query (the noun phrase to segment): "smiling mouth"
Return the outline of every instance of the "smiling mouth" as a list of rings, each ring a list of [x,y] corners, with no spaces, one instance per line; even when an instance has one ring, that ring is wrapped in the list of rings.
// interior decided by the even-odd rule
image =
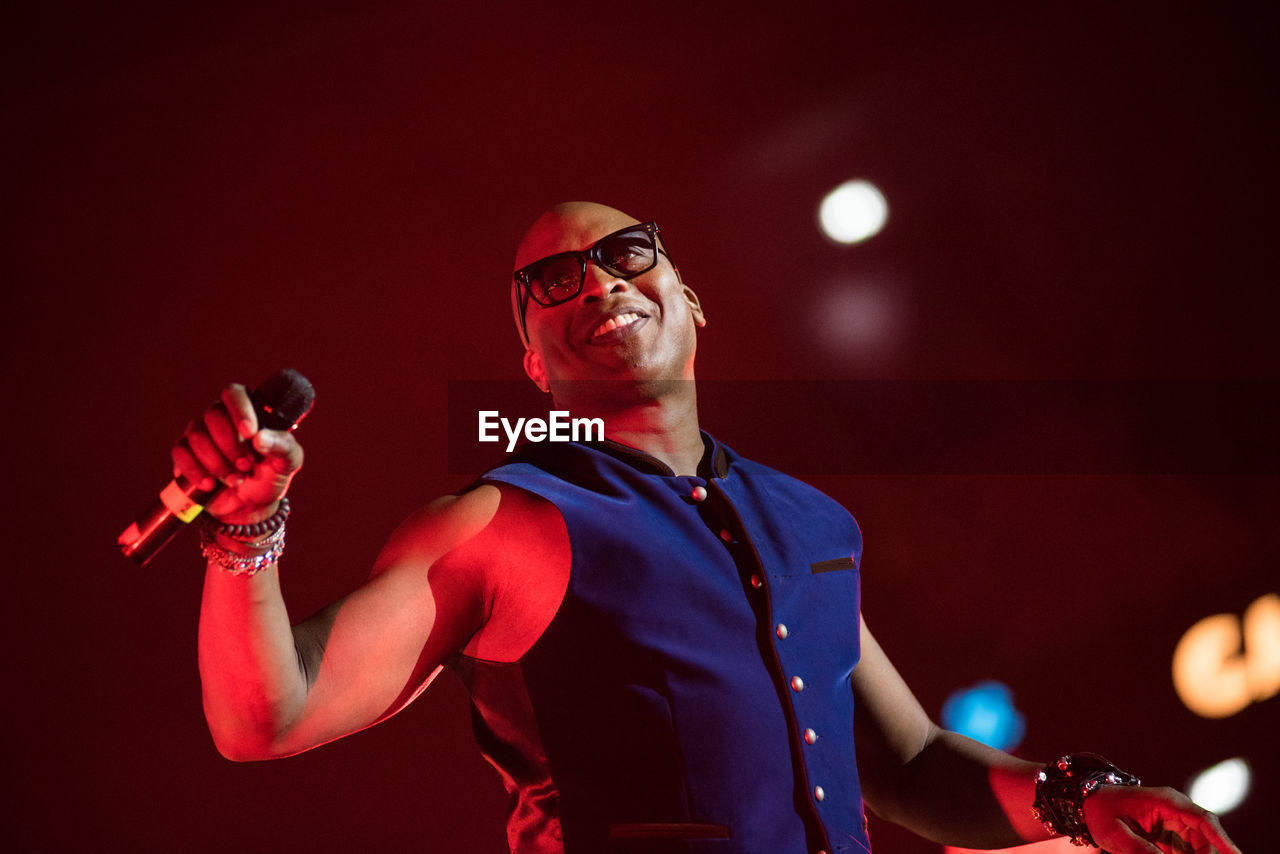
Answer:
[[[594,341],[611,332],[628,327],[642,319],[643,315],[635,312],[628,312],[611,317],[594,330],[591,336],[591,340]]]

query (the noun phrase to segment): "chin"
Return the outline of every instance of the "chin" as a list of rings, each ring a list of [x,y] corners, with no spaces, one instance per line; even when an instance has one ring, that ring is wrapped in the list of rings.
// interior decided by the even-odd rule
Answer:
[[[683,384],[692,381],[659,372],[649,372],[639,370],[618,372],[610,375],[587,379],[562,379],[554,381],[551,386],[552,397],[558,405],[576,405],[628,404],[660,398],[680,391]]]

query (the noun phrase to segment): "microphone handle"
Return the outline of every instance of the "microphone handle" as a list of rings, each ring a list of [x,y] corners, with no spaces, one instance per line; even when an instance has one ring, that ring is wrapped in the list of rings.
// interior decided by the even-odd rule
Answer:
[[[202,491],[180,474],[176,479],[170,482],[146,511],[121,534],[118,540],[122,553],[140,566],[145,565],[172,540],[175,535],[202,512],[204,506],[214,498],[226,487],[218,481],[213,490]]]

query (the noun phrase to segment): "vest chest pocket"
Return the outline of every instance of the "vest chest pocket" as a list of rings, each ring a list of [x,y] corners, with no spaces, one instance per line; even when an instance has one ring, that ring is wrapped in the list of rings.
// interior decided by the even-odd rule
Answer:
[[[778,578],[773,591],[773,615],[777,649],[787,667],[809,680],[809,676],[818,677],[813,661],[824,660],[835,666],[832,675],[841,678],[856,665],[860,654],[858,628],[860,574],[854,558],[847,556],[810,563],[808,574],[802,570],[787,578]]]
[[[843,557],[818,562],[810,564],[810,569],[812,574],[818,574],[839,571],[851,571],[856,569],[856,565],[852,557]]]

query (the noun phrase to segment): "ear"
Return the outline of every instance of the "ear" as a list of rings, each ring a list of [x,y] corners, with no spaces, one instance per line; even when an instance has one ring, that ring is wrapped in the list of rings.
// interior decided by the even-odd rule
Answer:
[[[546,394],[550,391],[549,381],[540,355],[532,347],[525,350],[523,362],[526,373],[538,388]]]
[[[696,327],[705,327],[707,323],[705,315],[701,307],[700,302],[696,294],[691,288],[686,285],[682,285],[682,296],[689,308],[694,319]]]

